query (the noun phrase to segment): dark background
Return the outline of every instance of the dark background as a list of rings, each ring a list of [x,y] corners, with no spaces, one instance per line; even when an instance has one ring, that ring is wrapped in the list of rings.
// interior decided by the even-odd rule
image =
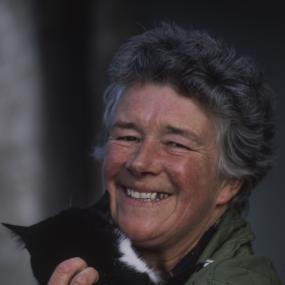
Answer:
[[[273,1],[262,3],[251,1],[165,1],[159,0],[123,1],[107,0],[95,1],[87,0],[83,1],[65,0],[49,1],[45,0],[37,1],[33,0],[31,6],[36,42],[39,55],[43,89],[43,153],[46,177],[43,208],[46,216],[56,212],[70,204],[77,206],[86,206],[94,202],[101,192],[100,187],[100,172],[99,165],[91,156],[101,122],[102,102],[102,93],[107,84],[106,70],[115,50],[130,36],[152,27],[162,21],[174,22],[186,28],[190,27],[205,30],[235,46],[239,54],[253,57],[264,71],[277,95],[276,118],[278,129],[276,140],[276,157],[274,169],[256,190],[251,199],[250,213],[248,217],[257,236],[257,240],[254,246],[258,254],[271,256],[284,283],[285,281],[284,242],[285,238],[284,227],[285,210],[283,205],[285,197],[282,180],[285,166],[285,132],[283,127],[285,102],[284,96],[285,36],[283,9],[279,3]]]

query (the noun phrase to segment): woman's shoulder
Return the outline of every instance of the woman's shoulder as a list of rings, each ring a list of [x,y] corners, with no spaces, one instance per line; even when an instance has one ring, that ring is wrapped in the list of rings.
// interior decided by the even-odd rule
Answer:
[[[241,256],[235,258],[227,259],[221,261],[213,262],[193,275],[186,283],[186,285],[201,285],[205,285],[209,284],[214,285],[256,285],[254,284],[263,285],[282,285],[279,279],[272,263],[270,259],[266,257],[261,256],[249,255]]]

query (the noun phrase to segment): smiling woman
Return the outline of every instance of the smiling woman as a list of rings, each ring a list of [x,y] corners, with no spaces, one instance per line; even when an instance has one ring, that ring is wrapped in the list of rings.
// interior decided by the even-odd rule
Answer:
[[[250,193],[271,167],[272,141],[274,130],[272,120],[271,95],[261,75],[250,61],[242,57],[237,57],[234,51],[206,33],[184,30],[174,25],[163,24],[132,38],[120,48],[110,67],[110,85],[105,93],[106,105],[102,143],[95,154],[101,154],[105,189],[108,194],[108,205],[105,212],[100,212],[100,218],[106,214],[107,226],[113,225],[116,231],[129,238],[129,242],[150,267],[159,272],[164,284],[210,285],[217,284],[248,285],[279,285],[279,281],[269,259],[254,255],[251,246],[254,236],[248,224],[241,215]],[[104,276],[119,277],[102,271],[97,265],[93,271],[83,259],[70,259],[57,266],[49,281],[48,285],[63,285],[74,284],[91,285],[102,276],[104,285]],[[106,253],[110,244],[104,236],[94,234],[93,219],[97,221],[95,215],[90,214],[87,219],[91,222],[81,228],[83,233],[76,245],[80,249],[84,248],[92,258],[96,257],[95,247],[99,248],[98,259],[104,260],[105,255],[101,245],[107,242]],[[93,239],[86,246],[86,229],[99,239],[99,244]],[[139,284],[126,277],[123,283],[120,278],[113,278],[115,284]],[[73,225],[74,217],[67,220]],[[117,259],[109,261],[116,265]],[[65,235],[63,240],[70,241]],[[124,275],[124,270],[119,273]]]
[[[248,202],[248,197],[254,188],[268,172],[271,166],[273,129],[271,104],[272,95],[261,74],[249,59],[237,56],[234,50],[205,33],[197,31],[186,31],[174,25],[162,24],[161,26],[134,37],[122,45],[112,61],[109,71],[111,82],[105,93],[106,104],[102,145],[97,148],[96,154],[102,158],[105,187],[110,195],[110,207],[112,218],[130,238],[141,254],[152,266],[170,274],[168,284],[204,284],[230,282],[234,284],[252,284],[253,280],[259,284],[280,284],[268,260],[252,255],[251,243],[253,236],[246,223],[240,216]],[[205,269],[197,270],[199,262],[205,265]],[[210,277],[215,275],[215,281]]]

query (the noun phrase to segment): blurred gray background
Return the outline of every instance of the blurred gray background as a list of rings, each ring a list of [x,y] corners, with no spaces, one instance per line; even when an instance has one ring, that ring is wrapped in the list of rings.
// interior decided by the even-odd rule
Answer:
[[[0,0],[0,221],[25,225],[31,224],[56,213],[60,210],[69,206],[87,206],[93,203],[100,194],[100,173],[99,166],[92,158],[92,151],[100,125],[102,93],[107,83],[106,70],[111,57],[120,44],[130,36],[152,27],[161,21],[173,21],[185,27],[192,27],[206,30],[236,47],[238,53],[253,57],[264,71],[277,95],[276,117],[278,129],[276,140],[276,157],[274,169],[256,190],[251,199],[251,205],[248,217],[257,236],[254,246],[256,252],[261,255],[267,255],[271,257],[284,284],[285,280],[284,243],[285,239],[284,222],[285,215],[283,182],[285,163],[285,131],[283,125],[285,117],[284,74],[285,58],[285,22],[281,5],[274,1],[260,3],[253,1],[191,1],[109,0],[85,1],[63,0]],[[0,226],[0,283],[4,285],[36,285],[31,273],[28,254],[17,245],[4,228]]]

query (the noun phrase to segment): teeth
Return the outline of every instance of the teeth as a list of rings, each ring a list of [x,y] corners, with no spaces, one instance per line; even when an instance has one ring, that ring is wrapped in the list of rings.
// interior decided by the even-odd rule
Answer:
[[[128,196],[135,199],[141,199],[147,201],[156,201],[168,198],[171,195],[164,193],[153,192],[151,193],[141,192],[137,192],[129,188],[127,188],[126,191],[127,196]]]

